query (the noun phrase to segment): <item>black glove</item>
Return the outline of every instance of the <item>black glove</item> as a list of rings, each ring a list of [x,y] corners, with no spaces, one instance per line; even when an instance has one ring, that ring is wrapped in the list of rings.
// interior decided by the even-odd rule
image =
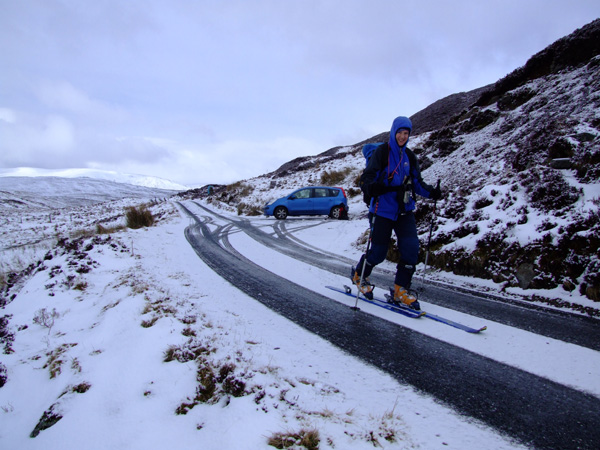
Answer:
[[[440,188],[438,184],[438,186],[434,188],[430,191],[430,198],[434,200],[438,200],[442,197],[442,193]]]
[[[366,186],[366,193],[371,197],[377,197],[384,194],[388,192],[386,186],[380,183],[373,183]]]

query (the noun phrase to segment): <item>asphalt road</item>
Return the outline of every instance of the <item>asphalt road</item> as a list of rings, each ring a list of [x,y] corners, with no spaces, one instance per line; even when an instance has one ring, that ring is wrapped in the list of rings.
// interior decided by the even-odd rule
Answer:
[[[333,272],[344,274],[348,267],[348,261],[332,258],[297,242],[280,228],[277,238],[254,227],[246,221],[220,217],[226,225],[207,227],[216,214],[208,212],[199,217],[180,205],[195,222],[185,230],[186,238],[202,260],[217,273],[239,289],[283,316],[327,340],[349,353],[389,373],[402,383],[406,383],[446,404],[461,413],[482,421],[530,448],[551,449],[598,449],[600,441],[600,399],[488,358],[390,322],[350,308],[280,277],[255,264],[233,249],[228,240],[229,232],[241,230],[272,248],[287,253],[294,247],[296,258]],[[511,315],[515,307],[495,301]],[[531,328],[537,328],[544,317],[531,319]],[[594,332],[599,333],[597,323],[584,321],[585,326],[595,325]],[[401,343],[402,352],[394,345],[389,343]],[[517,307],[533,314],[539,312]]]
[[[570,343],[600,351],[600,320],[567,312],[549,309],[521,302],[507,302],[489,295],[481,295],[450,289],[441,285],[429,282],[424,285],[420,277],[414,277],[413,286],[420,292],[419,298],[428,303],[435,304],[499,323]],[[231,223],[257,241],[266,246],[310,265],[338,275],[349,276],[350,267],[357,262],[338,254],[326,252],[299,240],[286,227],[286,221],[273,221],[273,233],[267,233],[243,219],[235,220],[215,213],[196,202],[195,205],[209,215]],[[376,286],[388,286],[395,274],[376,268],[370,278]],[[311,221],[304,228],[316,227],[324,223],[321,221]]]

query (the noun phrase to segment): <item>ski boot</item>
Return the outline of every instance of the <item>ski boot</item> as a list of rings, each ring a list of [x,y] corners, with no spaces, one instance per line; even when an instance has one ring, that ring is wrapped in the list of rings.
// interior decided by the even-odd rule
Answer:
[[[401,286],[395,284],[394,288],[390,288],[390,295],[388,299],[391,303],[403,306],[420,312],[420,306],[418,301],[415,295],[413,295]]]
[[[374,285],[370,283],[369,279],[367,277],[363,278],[362,283],[361,282],[361,274],[357,272],[355,267],[352,267],[351,272],[351,279],[353,283],[364,297],[370,300],[372,300],[374,297],[373,293]]]

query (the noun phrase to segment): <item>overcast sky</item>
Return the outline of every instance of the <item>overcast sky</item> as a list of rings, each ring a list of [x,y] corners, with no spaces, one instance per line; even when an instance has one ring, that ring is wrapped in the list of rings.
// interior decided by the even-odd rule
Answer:
[[[229,183],[270,172],[294,157],[317,154],[334,146],[352,144],[389,129],[397,115],[412,115],[442,97],[493,83],[517,68],[549,44],[600,17],[599,0],[413,0],[212,0],[0,0],[0,171],[25,166],[45,169],[90,168],[157,176],[190,186],[211,183]]]

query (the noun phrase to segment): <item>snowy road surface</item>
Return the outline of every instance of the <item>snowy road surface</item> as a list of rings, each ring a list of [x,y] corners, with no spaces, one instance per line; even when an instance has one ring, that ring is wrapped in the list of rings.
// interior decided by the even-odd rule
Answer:
[[[392,318],[361,305],[361,311],[352,311],[343,296],[325,292],[324,285],[346,282],[344,275],[353,260],[313,247],[292,236],[280,222],[239,220],[209,212],[201,205],[187,203],[186,211],[194,221],[186,230],[186,237],[196,252],[208,266],[229,282],[278,313],[354,355],[389,373],[401,382],[409,384],[451,406],[460,412],[484,422],[530,446],[540,448],[595,448],[600,439],[600,390],[594,380],[598,375],[597,321],[565,319],[561,314],[555,315],[499,303],[479,300],[488,312],[481,315],[490,327],[489,336],[473,336],[440,324],[423,323],[422,319]],[[576,323],[590,329],[588,341],[578,346],[551,335],[557,324],[546,325],[547,316],[563,325]],[[576,377],[566,377],[558,370],[554,378],[535,371],[536,358],[548,359],[547,346],[552,346],[555,365],[569,364]],[[484,324],[477,311],[468,316],[464,311],[451,311],[438,305],[426,304],[431,312],[479,325]],[[291,257],[306,263],[307,281],[297,274],[286,273],[286,259]],[[299,232],[314,232],[333,222],[311,220],[300,222]],[[237,249],[260,246],[264,261],[251,261]],[[523,340],[518,337],[525,333],[530,334],[532,328],[546,331]],[[503,310],[510,317],[488,324],[489,316],[501,317]],[[527,322],[521,331],[505,324]],[[490,353],[485,354],[483,341],[490,340]],[[504,338],[504,346],[495,342]],[[314,290],[303,288],[309,283]]]
[[[421,278],[415,275],[413,284],[428,304],[438,305],[489,320],[525,330],[541,335],[600,351],[600,328],[598,320],[592,318],[524,304],[509,304],[504,301],[497,301],[491,297],[450,290],[446,287],[430,283],[423,285]],[[293,235],[300,230],[319,233],[314,228],[325,223],[314,219],[299,227],[295,227],[293,233],[287,230],[286,223],[293,220],[268,222],[272,232],[266,232],[244,219],[234,220],[212,212],[200,204],[194,203],[202,211],[235,226],[261,244],[309,265],[347,278],[350,266],[356,263],[356,259],[350,259],[338,253],[327,252],[300,240]],[[376,286],[386,286],[393,277],[392,271],[380,271],[377,267],[370,278]]]

